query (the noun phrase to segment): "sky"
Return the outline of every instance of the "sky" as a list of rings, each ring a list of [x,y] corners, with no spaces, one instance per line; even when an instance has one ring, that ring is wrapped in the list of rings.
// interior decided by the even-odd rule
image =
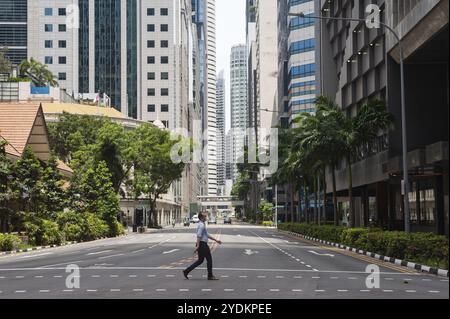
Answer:
[[[216,0],[216,33],[217,44],[216,42],[217,75],[223,69],[226,82],[226,131],[228,131],[230,127],[230,82],[230,61],[231,47],[236,44],[246,43],[246,29],[245,25],[246,19],[245,12],[246,4],[246,0]]]

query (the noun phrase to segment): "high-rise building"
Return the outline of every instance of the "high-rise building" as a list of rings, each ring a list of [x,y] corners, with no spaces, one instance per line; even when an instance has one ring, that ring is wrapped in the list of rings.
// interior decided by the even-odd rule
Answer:
[[[245,139],[248,122],[247,79],[247,52],[245,43],[233,46],[231,50],[230,67],[230,85],[231,127],[233,134],[233,157],[234,163],[233,168],[232,179],[236,180],[238,172],[236,163],[238,163],[244,155],[244,148],[246,141]]]
[[[226,168],[225,167],[226,163],[225,152],[225,92],[225,83],[224,72],[223,70],[219,73],[216,84],[217,108],[217,170],[218,192],[218,196],[225,196],[225,182],[226,178],[225,173]]]
[[[5,55],[14,65],[18,65],[27,58],[27,0],[0,0],[0,49],[5,50]]]
[[[368,28],[365,23],[341,22],[323,20],[316,22],[317,37],[317,61],[321,62],[317,74],[321,92],[330,97],[350,116],[355,115],[363,103],[376,98],[386,102],[388,111],[396,118],[394,128],[388,132],[382,132],[376,140],[361,151],[352,161],[354,196],[355,227],[366,226],[372,223],[393,230],[403,230],[405,218],[402,191],[402,132],[400,86],[399,46],[394,36],[386,28]],[[380,8],[380,17],[400,35],[404,51],[405,67],[406,121],[409,179],[410,222],[412,231],[430,231],[448,235],[448,139],[448,104],[449,88],[447,67],[449,59],[448,41],[449,31],[448,16],[449,2],[444,0],[425,1],[389,0],[371,1]],[[366,13],[365,1],[323,1],[317,1],[316,11],[342,18],[362,18]],[[336,185],[342,207],[348,207],[347,172],[344,164],[336,173]],[[327,177],[327,191],[331,193],[332,178],[330,173]]]
[[[255,120],[255,123],[258,128],[258,144],[261,148],[268,148],[270,139],[269,137],[271,128],[277,125],[276,120],[276,116],[274,112],[276,107],[278,78],[277,80],[278,68],[278,49],[277,42],[278,38],[277,19],[277,0],[256,0],[255,4],[256,24],[256,76],[254,80],[256,85],[255,103],[257,112]],[[263,179],[266,177],[263,171],[260,177]]]
[[[215,0],[192,0],[192,4],[195,11],[193,15],[193,19],[197,26],[197,32],[199,44],[200,81],[201,81],[200,87],[201,103],[203,112],[203,131],[208,133],[203,145],[206,150],[206,155],[207,183],[205,195],[217,196],[217,190],[217,120],[216,116],[217,112],[216,107],[216,59]]]

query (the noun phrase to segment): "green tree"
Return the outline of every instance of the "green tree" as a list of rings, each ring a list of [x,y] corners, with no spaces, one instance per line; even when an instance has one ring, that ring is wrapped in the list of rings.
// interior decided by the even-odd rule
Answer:
[[[14,201],[14,197],[15,195],[12,189],[12,177],[13,167],[11,162],[6,156],[6,151],[5,149],[7,142],[0,138],[0,232],[8,232],[8,222],[10,217],[13,212],[11,208],[11,202]]]
[[[12,65],[8,58],[6,56],[6,49],[4,48],[0,48],[0,73],[10,74],[12,69]]]
[[[26,147],[20,159],[16,161],[13,167],[13,187],[18,194],[19,208],[21,211],[38,213],[42,202],[42,182],[43,168],[40,161],[33,152],[30,147]]]
[[[394,124],[394,117],[386,110],[386,106],[384,102],[379,100],[371,100],[363,105],[356,116],[351,118],[347,118],[343,126],[338,133],[338,138],[343,142],[339,144],[346,146],[344,148],[346,155],[345,157],[347,166],[348,188],[350,205],[349,216],[349,227],[354,227],[355,221],[353,194],[353,181],[352,168],[353,160],[357,160],[362,149],[371,149],[380,133],[389,129]]]
[[[60,172],[57,167],[57,162],[55,157],[51,157],[49,161],[45,166],[43,170],[42,178],[41,182],[42,182],[41,194],[42,206],[41,213],[43,214],[43,218],[50,219],[56,218],[56,214],[61,211],[65,208],[67,195],[64,186],[65,182],[63,176]]]
[[[134,155],[134,167],[133,192],[136,198],[142,195],[148,196],[150,207],[150,212],[149,227],[157,226],[156,204],[161,195],[167,193],[173,182],[181,178],[185,165],[183,162],[177,164],[172,161],[171,154],[172,148],[181,141],[170,140],[170,133],[154,127],[148,124],[144,124],[134,131],[132,137],[134,148],[132,152]]]
[[[118,194],[114,191],[111,179],[111,175],[107,167],[106,163],[102,161],[97,163],[93,160],[85,162],[83,167],[77,170],[71,184],[69,191],[72,201],[72,208],[79,213],[94,213],[100,218],[106,221],[110,229],[110,236],[118,235],[119,229],[117,221],[117,216],[120,211]]]
[[[259,210],[262,215],[263,222],[264,221],[272,221],[273,219],[273,204],[265,201],[262,201],[259,207]]]
[[[29,60],[24,60],[19,66],[19,72],[21,76],[29,77],[36,86],[45,86],[49,85],[53,87],[57,87],[58,83],[55,76],[48,68],[48,66],[32,58]]]

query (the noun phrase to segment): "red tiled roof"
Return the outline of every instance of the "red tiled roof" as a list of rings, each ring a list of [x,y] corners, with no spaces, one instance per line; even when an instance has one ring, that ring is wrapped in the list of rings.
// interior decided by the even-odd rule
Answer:
[[[12,104],[0,103],[0,134],[20,155],[24,151],[39,109],[40,104]],[[11,152],[11,148],[7,146]]]

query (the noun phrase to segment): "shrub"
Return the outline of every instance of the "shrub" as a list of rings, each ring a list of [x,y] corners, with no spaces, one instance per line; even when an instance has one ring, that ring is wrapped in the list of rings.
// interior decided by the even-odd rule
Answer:
[[[397,231],[384,231],[378,228],[349,228],[338,226],[325,225],[299,224],[287,223],[279,225],[279,229],[285,230],[328,241],[339,243],[359,249],[399,259],[403,259],[433,267],[439,267],[448,269],[449,251],[449,244],[448,240],[445,236],[441,236],[430,233],[408,233]]]
[[[34,245],[44,245],[60,244],[63,240],[63,233],[60,231],[57,223],[49,220],[41,219],[37,219],[35,220],[26,222],[25,225],[26,232],[29,238],[29,242]]]
[[[271,221],[265,221],[261,224],[264,226],[269,227],[273,226],[273,222]]]
[[[21,243],[21,241],[19,237],[15,235],[9,234],[1,234],[0,232],[0,251],[11,251],[17,248]]]

